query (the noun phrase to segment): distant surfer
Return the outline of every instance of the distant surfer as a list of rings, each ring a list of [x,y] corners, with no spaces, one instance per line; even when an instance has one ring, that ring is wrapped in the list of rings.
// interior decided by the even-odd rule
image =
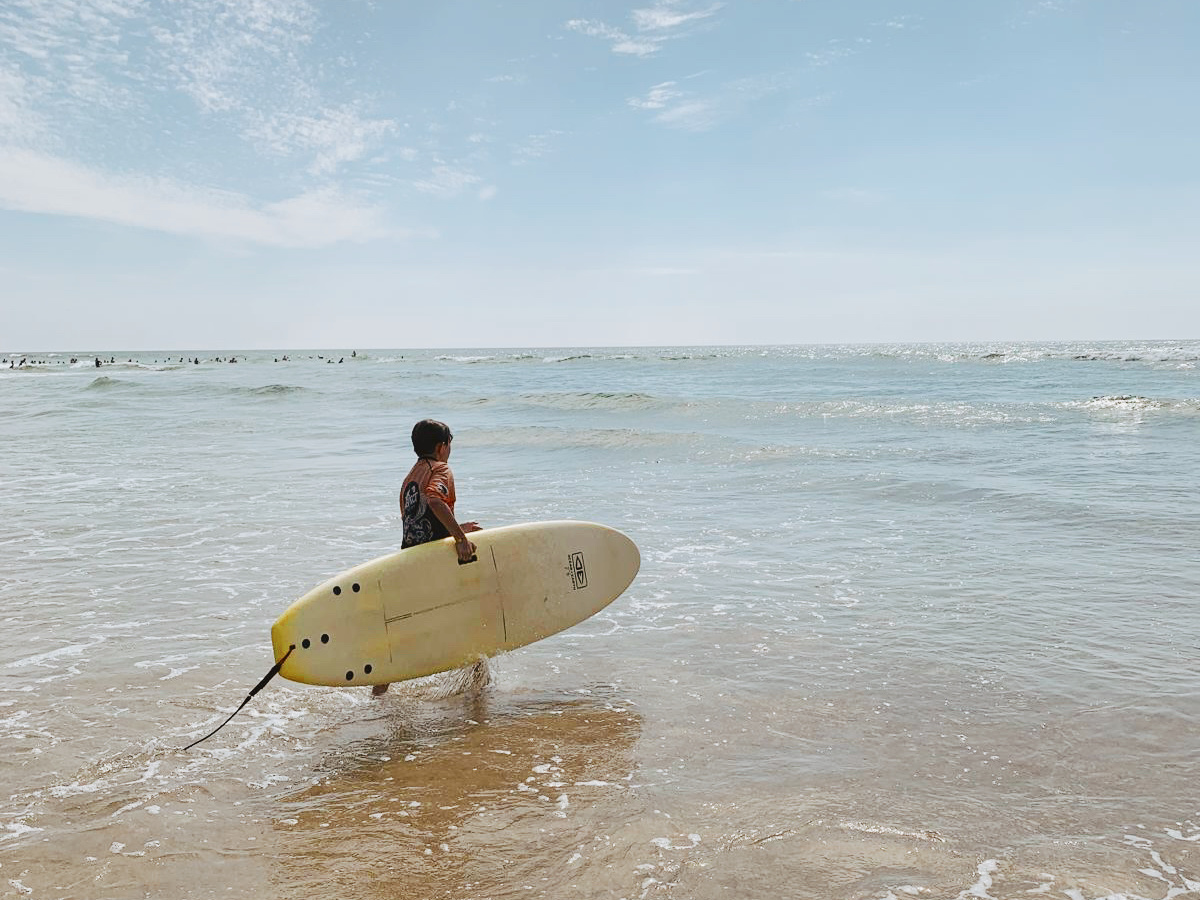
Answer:
[[[454,510],[456,495],[453,474],[448,464],[453,437],[450,428],[440,421],[426,419],[417,423],[412,430],[412,445],[418,459],[404,480],[400,498],[403,528],[402,549],[450,537],[454,538],[458,558],[461,563],[471,562],[477,548],[465,535],[481,529],[477,522],[458,523]],[[373,695],[380,695],[388,689],[387,683],[373,686]]]

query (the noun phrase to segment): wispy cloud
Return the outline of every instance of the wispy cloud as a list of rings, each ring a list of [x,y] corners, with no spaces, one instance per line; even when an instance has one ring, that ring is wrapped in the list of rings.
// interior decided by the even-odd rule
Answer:
[[[715,3],[704,9],[685,10],[680,0],[661,0],[652,7],[633,10],[632,17],[635,24],[641,31],[660,31],[674,29],[691,22],[699,21],[711,17],[723,7],[724,3]]]
[[[682,0],[660,0],[654,6],[632,10],[630,16],[633,26],[633,33],[597,20],[583,19],[568,20],[565,27],[571,31],[608,41],[613,54],[647,57],[656,53],[666,41],[687,34],[686,26],[708,19],[716,14],[724,4],[718,3],[702,8],[691,8]]]
[[[110,175],[61,159],[31,151],[0,148],[0,207],[23,212],[71,216],[176,234],[291,248],[316,248],[346,241],[357,242],[407,235],[387,225],[382,211],[332,189],[311,190],[280,201],[261,203],[239,193],[200,188],[169,179]]]
[[[306,0],[218,0],[211,4],[187,2],[172,5],[173,17],[150,27],[158,51],[157,70],[165,73],[172,87],[190,98],[203,114],[226,117],[237,123],[243,136],[262,154],[281,156],[307,156],[310,174],[326,175],[367,155],[398,127],[394,121],[368,115],[358,103],[330,103],[320,85],[320,71],[304,62],[321,29],[317,10]]]
[[[663,109],[676,100],[684,95],[682,91],[678,89],[677,82],[669,81],[653,86],[644,97],[629,98],[627,102],[631,106],[638,109],[651,110]]]
[[[316,8],[307,0],[26,0],[5,0],[0,13],[0,208],[72,216],[173,233],[288,247],[312,247],[405,234],[387,225],[379,207],[336,185],[336,175],[348,165],[358,163],[365,184],[372,184],[369,170],[386,163],[385,144],[399,131],[396,121],[372,114],[365,100],[340,100],[327,63],[313,64],[311,50],[322,28]],[[167,152],[141,157],[130,151],[137,145],[156,146],[165,136],[184,135],[184,142],[203,147],[209,157],[247,150],[265,166],[285,157],[294,167],[278,171],[277,183],[292,184],[291,198],[268,200],[191,184],[200,165]],[[104,146],[120,122],[123,174],[107,173]],[[215,164],[206,181],[227,170]],[[184,177],[167,177],[173,164]]]
[[[308,62],[322,26],[316,8],[306,0],[178,0],[163,4],[142,0],[9,0],[0,6],[0,118],[0,145],[28,145],[36,134],[60,149],[69,142],[62,136],[109,131],[115,113],[127,117],[128,125],[171,130],[197,116],[218,123],[263,157],[294,156],[312,175],[326,175],[365,156],[395,130],[395,122],[372,115],[358,102],[349,102],[326,95],[326,70]]]
[[[120,38],[129,20],[138,15],[144,0],[7,0],[0,8],[0,58],[24,70],[29,91],[42,105],[79,109],[89,107],[108,110],[129,104],[132,96],[127,81],[113,77],[123,69],[128,70],[131,50]]]
[[[725,120],[734,117],[754,102],[791,86],[792,78],[784,73],[730,81],[708,92],[685,90],[678,82],[670,81],[652,86],[644,96],[627,98],[627,104],[636,109],[653,113],[653,120],[662,125],[677,129],[700,132],[710,130]]]
[[[1023,26],[1029,26],[1044,18],[1066,13],[1078,4],[1078,0],[1033,0],[1025,9],[1019,24]]]
[[[285,112],[278,113],[250,128],[249,132],[263,149],[281,156],[286,156],[301,152],[313,154],[308,169],[313,174],[328,174],[337,170],[342,164],[357,161],[378,146],[384,138],[398,130],[392,120],[365,117],[352,107],[337,109],[324,109],[314,114]]]
[[[413,186],[420,192],[436,196],[449,198],[458,196],[467,189],[482,182],[482,177],[470,171],[439,163],[426,177],[413,182]]]
[[[825,47],[815,51],[806,52],[804,56],[812,67],[817,68],[825,67],[855,55],[863,46],[871,43],[871,38],[858,38],[852,44],[838,39],[830,40]]]
[[[654,54],[659,48],[662,38],[646,38],[634,37],[621,30],[593,20],[573,19],[566,23],[566,29],[592,37],[596,37],[609,41],[613,53],[645,57]]]
[[[530,135],[522,142],[514,147],[512,151],[512,165],[522,165],[545,156],[551,152],[554,139],[563,135],[562,131],[553,129],[549,131]]]
[[[714,127],[722,117],[719,101],[715,99],[689,99],[664,110],[655,116],[655,121],[670,127],[692,131],[707,131]]]
[[[151,24],[150,33],[156,44],[162,69],[173,81],[175,87],[187,95],[205,112],[239,112],[258,107],[265,98],[277,102],[313,92],[302,65],[303,49],[312,42],[317,23],[316,10],[304,0],[255,0],[251,2],[216,0],[212,4],[180,3],[167,7],[170,18]]]
[[[43,132],[45,124],[41,116],[31,109],[26,80],[16,68],[0,68],[0,135],[10,143],[26,143]]]

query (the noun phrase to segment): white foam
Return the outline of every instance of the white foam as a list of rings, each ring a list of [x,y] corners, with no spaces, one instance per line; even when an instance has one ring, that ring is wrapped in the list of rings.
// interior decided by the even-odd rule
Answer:
[[[971,886],[958,895],[958,900],[965,900],[969,897],[981,898],[981,900],[996,900],[987,891],[992,887],[993,881],[992,877],[999,869],[998,863],[994,860],[986,860],[977,867],[978,880]]]
[[[1166,829],[1166,834],[1171,837],[1177,840],[1192,842],[1200,841],[1200,832],[1190,835],[1185,836],[1180,830],[1172,829]]]
[[[0,833],[0,841],[19,837],[26,834],[42,831],[43,829],[27,825],[21,822],[7,823],[4,827],[4,833]]]
[[[946,841],[940,834],[934,831],[908,831],[889,826],[869,824],[854,821],[840,822],[838,827],[847,830],[865,833],[887,835],[939,842]]]
[[[10,669],[41,665],[47,662],[66,656],[78,656],[84,651],[105,641],[105,637],[99,637],[95,640],[87,643],[71,644],[52,650],[19,659],[5,665],[5,669]]]
[[[662,837],[651,839],[651,843],[663,850],[684,850],[693,849],[701,843],[701,836],[696,833],[691,833],[686,836],[690,843],[686,845],[676,845],[670,838]]]

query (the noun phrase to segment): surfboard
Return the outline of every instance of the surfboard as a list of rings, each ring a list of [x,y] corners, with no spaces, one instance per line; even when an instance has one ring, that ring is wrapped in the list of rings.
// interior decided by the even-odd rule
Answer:
[[[522,647],[582,622],[615,600],[632,582],[641,565],[638,549],[629,537],[610,527],[588,522],[552,521],[485,529],[468,535],[478,548],[474,561],[460,565],[452,538],[409,548],[360,564],[320,584],[294,602],[272,626],[271,637],[276,661],[294,648],[279,671],[285,678],[310,685],[343,686],[396,682],[461,667],[483,657]]]

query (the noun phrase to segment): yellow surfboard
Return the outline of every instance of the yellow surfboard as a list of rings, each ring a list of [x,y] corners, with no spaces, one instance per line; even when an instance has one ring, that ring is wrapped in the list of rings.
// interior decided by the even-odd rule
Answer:
[[[305,684],[339,686],[395,682],[461,667],[480,658],[524,646],[577,624],[604,608],[627,588],[641,567],[638,549],[628,537],[613,528],[586,522],[559,521],[524,524],[484,530],[468,535],[477,547],[476,560],[459,565],[452,538],[410,548],[356,566],[320,585],[293,603],[272,626],[272,644],[277,661],[294,647],[279,672],[288,679]]]

